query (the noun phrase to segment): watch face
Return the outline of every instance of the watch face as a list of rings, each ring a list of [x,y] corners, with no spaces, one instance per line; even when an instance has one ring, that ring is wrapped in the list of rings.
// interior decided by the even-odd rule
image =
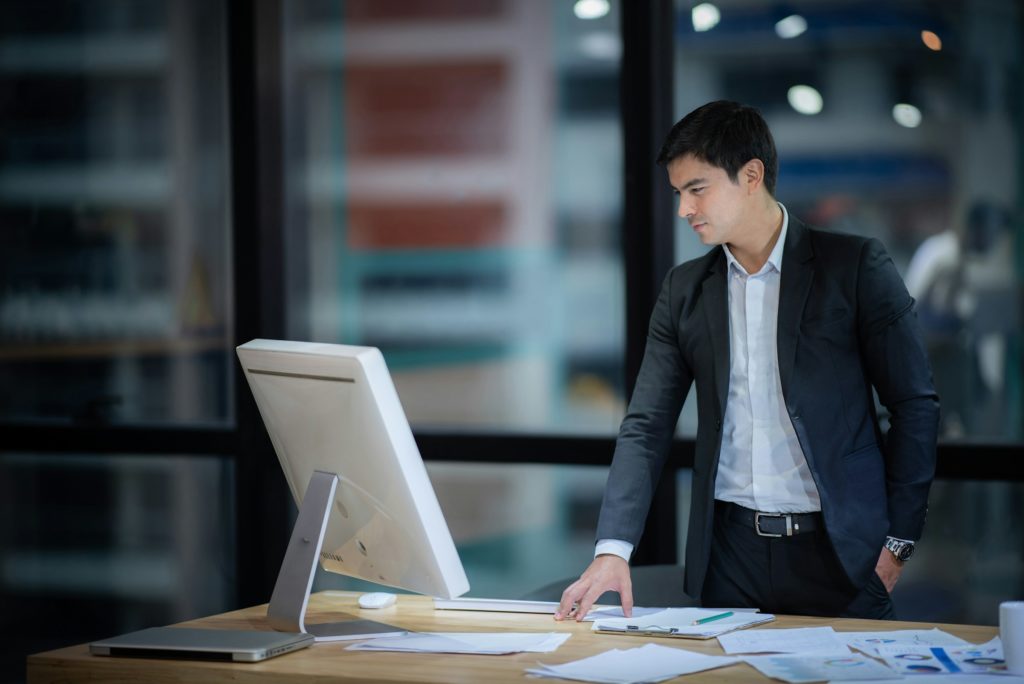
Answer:
[[[915,545],[895,540],[888,540],[885,546],[891,551],[898,560],[905,561],[911,557],[914,551]]]

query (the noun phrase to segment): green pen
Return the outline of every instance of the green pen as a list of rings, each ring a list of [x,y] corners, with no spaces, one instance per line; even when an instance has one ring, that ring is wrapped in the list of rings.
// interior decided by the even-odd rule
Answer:
[[[734,614],[731,610],[726,612],[722,613],[692,621],[692,625],[700,625],[728,617]]]

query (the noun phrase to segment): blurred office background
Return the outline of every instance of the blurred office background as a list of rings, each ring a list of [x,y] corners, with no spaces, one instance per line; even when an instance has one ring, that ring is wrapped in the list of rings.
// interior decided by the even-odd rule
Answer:
[[[653,291],[668,266],[705,251],[675,212],[654,154],[670,123],[709,99],[734,98],[760,107],[775,132],[782,165],[777,194],[792,212],[819,226],[878,237],[887,245],[917,302],[943,404],[939,478],[933,486],[927,533],[895,594],[902,618],[994,624],[999,600],[1024,597],[1024,487],[1015,466],[1024,445],[1021,286],[1024,274],[1024,8],[1014,0],[621,2],[598,0],[50,0],[0,1],[0,629],[11,642],[0,664],[1,681],[21,680],[25,654],[266,601],[295,511],[234,359],[233,345],[257,336],[375,345],[384,351],[469,575],[473,595],[515,598],[581,570],[589,560],[606,469],[642,344]],[[677,562],[682,556],[689,504],[687,456],[696,418],[690,401],[679,422],[678,458],[638,554],[643,562]],[[320,573],[318,588],[362,586]]]

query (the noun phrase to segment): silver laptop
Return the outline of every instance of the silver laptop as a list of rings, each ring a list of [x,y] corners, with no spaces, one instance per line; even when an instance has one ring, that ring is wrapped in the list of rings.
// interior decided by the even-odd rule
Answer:
[[[314,638],[311,634],[268,631],[204,629],[175,627],[156,627],[90,643],[90,652],[95,655],[122,656],[141,658],[163,658],[247,662],[256,662],[304,648],[314,643]]]

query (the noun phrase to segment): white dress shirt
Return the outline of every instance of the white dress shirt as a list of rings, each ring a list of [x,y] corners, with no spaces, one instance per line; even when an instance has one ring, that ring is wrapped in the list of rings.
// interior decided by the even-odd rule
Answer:
[[[783,250],[788,229],[788,212],[780,202],[783,215],[782,229],[768,260],[757,273],[749,274],[723,244],[728,266],[728,297],[730,332],[730,377],[718,471],[715,484],[715,498],[760,511],[789,513],[821,511],[820,498],[796,435],[784,400],[778,366],[777,341],[777,323]],[[610,553],[629,559],[634,545],[622,540],[601,539],[596,546],[595,556]]]
[[[723,248],[729,265],[728,286],[731,354],[729,388],[723,425],[723,435],[715,487],[715,498],[760,511],[785,513],[821,511],[820,499],[784,401],[778,365],[777,328],[781,272],[785,238],[788,231],[788,211],[780,204],[783,215],[782,229],[768,260],[756,274],[748,274],[724,244]]]

